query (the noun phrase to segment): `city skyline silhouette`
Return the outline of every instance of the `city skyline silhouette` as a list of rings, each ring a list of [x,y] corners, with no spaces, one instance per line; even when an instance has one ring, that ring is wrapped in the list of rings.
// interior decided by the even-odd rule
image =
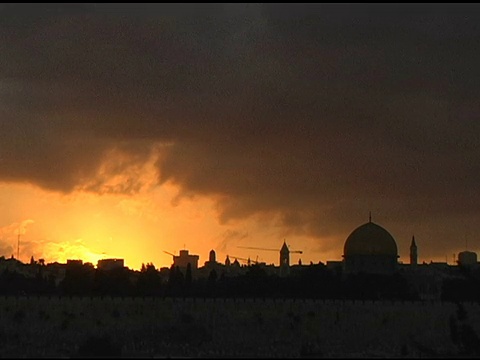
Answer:
[[[254,3],[246,4],[0,3],[0,295],[2,357],[420,357],[477,357],[480,353],[480,269],[478,260],[480,227],[480,120],[480,6],[476,4],[313,4]]]
[[[407,262],[410,237],[414,233],[423,243],[425,261],[449,261],[463,249],[466,237],[472,250],[478,251],[478,200],[477,196],[478,114],[476,76],[478,55],[476,39],[478,10],[474,4],[453,5],[351,4],[302,4],[104,5],[3,4],[0,9],[2,69],[0,86],[2,139],[0,147],[0,254],[16,254],[17,231],[22,232],[24,262],[33,257],[62,262],[75,257],[96,263],[103,255],[125,258],[130,267],[139,268],[144,261],[165,264],[170,260],[162,250],[174,251],[186,244],[194,253],[207,254],[212,247],[219,253],[238,245],[272,248],[283,238],[305,250],[303,262],[332,259],[339,253],[346,235],[371,211],[378,222],[384,224],[397,239],[402,261]],[[263,254],[264,262],[274,262],[274,254]]]

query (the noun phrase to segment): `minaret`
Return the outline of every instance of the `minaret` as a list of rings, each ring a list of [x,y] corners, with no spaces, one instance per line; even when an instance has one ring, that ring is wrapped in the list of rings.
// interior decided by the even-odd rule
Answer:
[[[416,245],[414,236],[412,236],[412,240],[410,248],[410,265],[417,265],[417,247]]]

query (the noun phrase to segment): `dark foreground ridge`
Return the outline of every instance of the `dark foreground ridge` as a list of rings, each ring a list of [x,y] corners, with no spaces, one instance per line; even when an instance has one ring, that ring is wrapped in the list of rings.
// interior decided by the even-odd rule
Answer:
[[[259,357],[400,357],[405,358],[416,357],[479,357],[480,305],[476,303],[401,301],[374,301],[237,298],[239,299],[132,297],[20,297],[0,297],[0,314],[2,321],[2,356],[9,357]]]

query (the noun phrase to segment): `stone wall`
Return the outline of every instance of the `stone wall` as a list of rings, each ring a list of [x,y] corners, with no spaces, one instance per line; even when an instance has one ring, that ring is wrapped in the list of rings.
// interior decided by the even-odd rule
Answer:
[[[401,356],[408,357],[457,355],[464,351],[462,343],[452,335],[452,327],[460,329],[462,324],[468,324],[475,334],[480,334],[480,305],[471,303],[462,304],[462,315],[457,304],[437,302],[392,302],[273,299],[208,299],[57,297],[0,297],[0,339],[3,356],[19,357],[28,356],[76,356],[81,345],[91,338],[107,339],[120,350],[123,356],[218,356],[295,357],[302,356]]]

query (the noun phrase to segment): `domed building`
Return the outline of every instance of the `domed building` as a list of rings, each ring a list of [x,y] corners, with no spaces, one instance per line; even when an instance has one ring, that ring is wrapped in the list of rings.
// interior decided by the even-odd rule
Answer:
[[[346,273],[360,273],[391,274],[396,271],[398,262],[398,252],[395,240],[391,234],[382,227],[374,223],[371,220],[357,228],[347,237],[344,247],[344,268]]]

